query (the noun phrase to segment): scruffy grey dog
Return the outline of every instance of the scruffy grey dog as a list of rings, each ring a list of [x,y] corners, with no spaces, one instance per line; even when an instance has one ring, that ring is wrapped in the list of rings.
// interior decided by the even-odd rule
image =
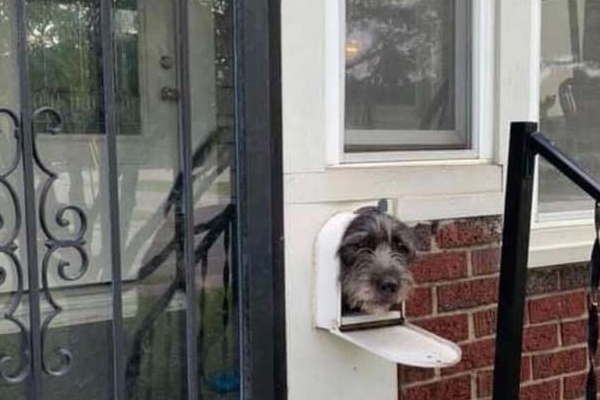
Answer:
[[[338,252],[340,260],[340,278],[344,305],[352,309],[357,309],[368,314],[380,314],[388,312],[392,306],[400,303],[406,299],[414,284],[412,275],[408,268],[410,263],[415,258],[415,249],[413,233],[409,227],[395,218],[374,207],[366,207],[357,211],[357,217],[350,223],[343,236]]]

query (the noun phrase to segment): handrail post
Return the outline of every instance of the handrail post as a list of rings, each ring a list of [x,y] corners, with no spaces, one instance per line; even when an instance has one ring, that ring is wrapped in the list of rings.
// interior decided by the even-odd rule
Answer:
[[[511,124],[506,190],[499,288],[493,394],[493,400],[515,400],[519,398],[520,375],[522,344],[522,333],[526,292],[527,268],[535,158],[535,152],[532,146],[531,136],[537,131],[537,124],[532,122],[515,122]]]

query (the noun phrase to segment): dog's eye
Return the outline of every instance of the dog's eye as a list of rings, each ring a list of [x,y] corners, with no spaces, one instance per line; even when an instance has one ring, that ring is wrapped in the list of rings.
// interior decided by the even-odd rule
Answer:
[[[392,247],[397,251],[400,253],[409,253],[410,249],[405,244],[399,237],[394,236],[393,238],[392,236]]]
[[[398,252],[402,253],[403,254],[407,254],[407,256],[410,252],[410,249],[406,246],[405,245],[401,245],[399,246],[398,247]]]

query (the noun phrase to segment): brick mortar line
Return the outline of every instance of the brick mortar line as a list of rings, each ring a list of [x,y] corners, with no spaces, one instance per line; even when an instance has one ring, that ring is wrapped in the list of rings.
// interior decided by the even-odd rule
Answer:
[[[494,272],[484,273],[472,276],[473,277],[479,278],[483,278],[490,277],[494,275],[498,275],[498,271],[492,271]]]
[[[439,247],[436,240],[434,238],[435,248],[436,252],[451,251],[474,251],[492,249],[502,249],[502,245],[497,242],[480,243],[467,246],[453,247]],[[538,267],[535,269],[543,269],[547,268],[543,266],[542,267]],[[433,251],[433,245],[431,249]],[[548,268],[552,268],[553,267],[547,267]]]
[[[523,383],[530,382],[534,380],[533,377],[533,361],[532,357],[528,356],[526,358],[528,361],[529,376],[523,381],[521,382]]]
[[[587,374],[587,367],[585,370],[577,372],[569,372],[561,374],[561,378],[569,378],[576,377],[580,375],[586,376]]]
[[[586,344],[582,342],[583,343],[578,343],[570,345],[564,346],[558,346],[550,349],[544,350],[539,350],[528,352],[521,353],[524,355],[534,357],[532,356],[547,355],[556,354],[562,351],[565,351],[581,349],[587,349]]]
[[[432,315],[426,315],[415,317],[410,317],[408,318],[412,321],[419,321],[421,320],[430,319],[434,317],[447,317],[458,316],[468,314],[466,315],[473,314],[468,310],[464,309],[462,310],[453,310],[446,312],[437,313],[436,315],[430,314]],[[436,311],[435,308],[434,311]]]
[[[552,325],[559,325],[559,321],[555,321],[549,320],[551,321],[546,321],[534,324],[526,324],[525,323],[524,328],[535,327],[540,327]]]
[[[486,244],[479,244],[467,247],[464,248],[466,248],[477,251],[477,250],[496,249],[502,249],[501,243],[499,242],[490,242]]]
[[[477,338],[475,332],[475,321],[474,314],[471,312],[468,313],[468,325],[469,335],[469,339],[473,340],[477,340]]]
[[[474,314],[475,312],[486,311],[490,310],[491,309],[497,309],[497,302],[493,303],[491,303],[477,306],[460,309],[439,312],[439,315],[451,315],[455,313],[469,313]]]
[[[555,380],[561,377],[557,375],[552,375],[554,376],[546,377],[547,378],[534,379],[530,380],[530,382],[523,386],[528,386],[540,383],[542,383]]]
[[[429,378],[429,379],[416,382],[407,383],[402,385],[402,390],[426,385],[434,383],[441,381],[445,381],[458,378],[464,376],[471,375],[474,371],[463,371],[460,373],[449,375],[440,376],[434,375],[434,378]],[[437,367],[436,370],[440,370]]]
[[[550,293],[541,293],[529,295],[527,296],[527,300],[538,300],[547,298],[558,295],[563,295],[574,294],[580,292],[586,292],[586,286],[581,288],[570,289],[564,290],[560,290]]]
[[[475,341],[489,339],[495,337],[496,335],[497,334],[493,333],[488,335],[476,337],[474,339]]]
[[[502,252],[502,247],[500,244],[491,242],[491,243],[478,244],[470,246],[458,247],[439,247],[435,239],[433,239],[430,246],[430,249],[426,251],[419,251],[419,254],[425,255],[428,254],[440,254],[444,253],[466,251],[466,252],[484,250],[489,250],[498,249]],[[544,270],[547,268],[556,268],[553,266],[551,267],[542,267],[534,268],[540,270]]]
[[[492,366],[489,365],[487,366],[476,368],[474,368],[467,370],[460,371],[452,374],[442,376],[444,377],[442,378],[456,378],[462,375],[471,374],[471,373],[476,374],[481,372],[485,372],[490,370],[489,369],[491,366],[493,368],[493,364]]]
[[[561,377],[559,377],[559,398],[563,399],[564,397],[564,379]]]
[[[477,374],[474,372],[473,372],[469,375],[471,375],[471,399],[476,399],[478,398],[477,393],[478,386],[477,383]]]
[[[441,380],[445,379],[445,377],[439,377],[435,375],[433,376],[435,377],[424,380],[418,381],[416,382],[406,383],[402,385],[402,389],[408,389],[425,385],[435,383]]]
[[[432,244],[436,244],[435,250],[433,246],[427,251],[419,250],[418,255],[420,256],[440,254],[454,252],[467,252],[483,250],[499,249],[503,248],[500,245],[492,243],[486,244],[480,244],[471,246],[459,247],[452,247],[442,248],[438,247],[434,239]],[[552,267],[538,267],[534,269],[538,269],[544,270],[547,268],[554,268]]]
[[[484,279],[488,280],[493,278],[489,276],[467,276],[467,277],[451,279],[452,280],[448,280],[440,281],[444,283],[443,285],[437,285],[440,286],[446,286],[447,284],[462,283],[474,281],[479,280],[484,280]],[[494,275],[498,275],[497,271]],[[498,277],[494,277],[495,280],[495,278],[499,278],[499,275]]]
[[[419,288],[430,288],[449,285],[447,284],[460,283],[483,279],[491,279],[494,275],[498,275],[495,279],[499,277],[499,271],[479,275],[474,275],[470,274],[465,277],[443,279],[431,282],[417,282],[416,287]],[[583,287],[556,290],[549,293],[543,293],[527,294],[527,300],[548,298],[549,297],[564,294],[570,294],[582,291],[586,292],[587,286],[581,286]]]
[[[439,252],[441,252],[443,249],[439,247],[436,239],[436,235],[433,231],[430,237],[430,253]]]
[[[575,322],[582,320],[588,321],[587,320],[587,309],[586,312],[580,315],[581,316],[571,317],[567,317],[561,318],[554,320],[550,320],[560,324],[564,322],[564,323]],[[541,322],[535,323],[528,322],[523,326],[527,327],[541,325],[546,323],[550,321],[543,321],[545,322]]]
[[[588,365],[584,370],[580,371],[572,372],[566,372],[562,374],[556,376],[560,377],[560,379],[563,383],[565,379],[570,378],[574,378],[578,377],[583,376],[585,383],[585,379],[587,375],[587,371]],[[564,391],[560,393],[564,393]]]
[[[565,345],[563,342],[563,333],[562,331],[563,323],[578,322],[583,322],[586,329],[584,330],[585,332],[585,336],[582,343],[587,344],[585,341],[587,337],[587,318],[582,318],[580,317],[576,319],[564,320],[562,320],[557,322],[558,328],[558,339],[560,343],[561,346],[568,347],[573,345]]]

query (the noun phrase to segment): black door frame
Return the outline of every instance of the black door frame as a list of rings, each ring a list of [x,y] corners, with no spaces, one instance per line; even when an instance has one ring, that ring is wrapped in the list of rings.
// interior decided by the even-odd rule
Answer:
[[[240,271],[240,289],[242,400],[279,400],[287,398],[286,367],[284,259],[283,214],[283,180],[282,147],[280,40],[280,0],[237,0],[234,10],[236,73],[237,85],[236,104],[237,126],[236,133],[238,173],[236,190],[238,202],[238,256]]]

